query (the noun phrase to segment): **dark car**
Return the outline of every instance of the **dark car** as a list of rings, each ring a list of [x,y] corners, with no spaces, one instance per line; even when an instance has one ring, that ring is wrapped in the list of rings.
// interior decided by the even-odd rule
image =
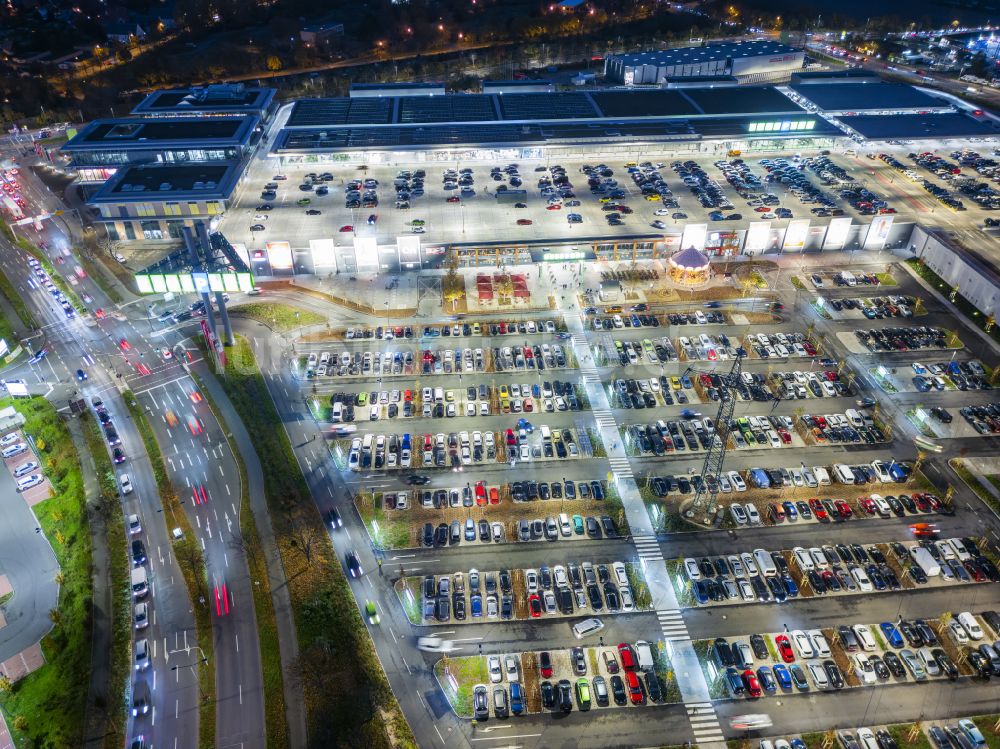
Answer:
[[[565,713],[569,713],[572,709],[573,703],[572,688],[569,680],[563,679],[557,683],[557,705],[560,710]]]
[[[474,690],[474,713],[476,720],[483,721],[489,719],[488,689],[483,685],[477,685]],[[543,690],[543,702],[544,700],[544,688]],[[550,690],[551,692],[551,685],[549,685]]]
[[[844,680],[841,672],[839,668],[833,660],[825,660],[822,665],[829,679],[831,688],[841,690],[844,686]]]
[[[645,674],[645,682],[648,699],[652,702],[660,702],[662,699],[662,692],[656,673],[650,672]]]
[[[134,566],[139,566],[145,563],[147,559],[144,543],[139,539],[132,540],[131,549],[131,553]]]
[[[610,677],[610,681],[612,697],[616,705],[623,706],[627,703],[627,694],[625,688],[624,682],[621,676],[615,674]]]
[[[551,709],[555,707],[556,697],[556,691],[551,682],[547,681],[540,682],[540,689],[542,705],[544,708]]]
[[[356,551],[351,549],[345,556],[346,566],[351,577],[360,578],[363,574],[363,570]]]

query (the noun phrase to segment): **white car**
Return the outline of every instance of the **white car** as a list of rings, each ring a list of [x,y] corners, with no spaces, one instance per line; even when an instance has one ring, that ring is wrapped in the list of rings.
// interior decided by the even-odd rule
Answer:
[[[802,659],[807,659],[814,657],[815,651],[812,641],[802,630],[795,630],[790,633],[791,640]]]
[[[829,688],[829,680],[822,664],[815,662],[808,663],[808,670],[818,689],[824,690]]]
[[[141,522],[137,514],[132,514],[128,516],[127,521],[130,535],[136,535],[142,532]]]
[[[695,581],[700,580],[702,576],[695,559],[691,558],[684,558],[684,565],[685,571],[690,580]]]
[[[967,644],[969,640],[968,634],[963,626],[958,621],[953,619],[949,624],[949,631],[952,637],[957,644],[962,645]]]
[[[864,685],[876,683],[876,676],[873,667],[866,656],[860,653],[855,653],[853,657],[855,668],[855,673]]]
[[[624,563],[620,562],[614,562],[612,566],[618,585],[622,588],[626,588],[630,587]]]
[[[149,626],[149,619],[148,604],[144,602],[140,602],[134,606],[134,626],[137,630],[145,628]]]
[[[502,681],[503,677],[503,673],[501,667],[501,663],[500,656],[496,655],[492,655],[488,657],[488,670],[491,683],[498,683]]]
[[[744,505],[748,520],[751,525],[760,525],[762,521],[759,513],[756,507],[751,503],[747,503]]]
[[[748,521],[746,513],[742,505],[735,503],[730,506],[730,513],[733,520],[736,524],[741,526],[746,525]]]
[[[535,569],[527,569],[524,571],[526,588],[529,595],[537,593],[539,589],[538,574]]]
[[[743,492],[747,490],[747,486],[745,481],[737,471],[729,471],[728,477],[734,488],[739,492]]]
[[[124,495],[132,494],[133,488],[129,475],[125,473],[119,475],[119,481],[121,489],[121,493]]]
[[[856,582],[859,588],[863,592],[873,592],[873,585],[865,570],[864,570],[857,566],[852,566],[850,570],[852,576]]]
[[[509,654],[505,656],[504,661],[506,677],[509,682],[514,683],[519,682],[519,676],[518,659],[513,655]]]
[[[745,602],[752,602],[756,600],[756,595],[752,586],[746,579],[740,579],[736,581],[740,595]]]
[[[809,572],[815,570],[815,565],[813,560],[808,551],[803,547],[794,547],[792,550],[793,555],[799,566],[803,572]]]
[[[820,629],[811,629],[807,633],[812,642],[814,648],[816,652],[816,656],[820,658],[829,658],[831,655],[831,651],[827,641]]]

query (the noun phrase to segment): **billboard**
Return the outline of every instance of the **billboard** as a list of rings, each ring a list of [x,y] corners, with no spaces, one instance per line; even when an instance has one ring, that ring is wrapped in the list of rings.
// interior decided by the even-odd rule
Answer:
[[[767,249],[769,241],[770,231],[770,226],[769,222],[751,222],[746,234],[744,250],[747,254],[762,252]]]
[[[831,218],[822,249],[836,250],[843,249],[850,231],[852,224],[851,217]]]
[[[890,214],[877,216],[873,219],[864,243],[864,249],[883,249],[893,222],[894,216]]]
[[[690,224],[685,226],[682,236],[681,243],[681,249],[685,249],[692,247],[700,251],[704,249],[707,232],[707,224]]]
[[[310,240],[310,249],[314,268],[336,268],[335,245],[333,239],[328,238],[324,239],[314,239]]]
[[[293,260],[292,253],[289,242],[281,241],[276,242],[267,242],[266,246],[268,257],[272,270],[284,270],[293,268]]]
[[[783,249],[790,250],[801,251],[804,247],[808,232],[810,221],[807,219],[799,219],[790,221],[785,233],[783,245]]]
[[[358,271],[379,269],[379,263],[377,239],[374,237],[355,237],[354,242],[356,265]]]
[[[420,236],[413,235],[411,236],[401,236],[397,238],[397,247],[400,265],[405,266],[412,266],[421,264]]]

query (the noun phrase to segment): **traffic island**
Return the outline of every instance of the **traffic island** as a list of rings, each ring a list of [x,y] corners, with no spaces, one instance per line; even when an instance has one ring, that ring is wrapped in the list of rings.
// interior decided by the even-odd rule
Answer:
[[[433,669],[437,681],[455,714],[462,718],[471,718],[473,714],[473,690],[476,685],[489,683],[486,656],[451,657],[445,656],[435,663]]]

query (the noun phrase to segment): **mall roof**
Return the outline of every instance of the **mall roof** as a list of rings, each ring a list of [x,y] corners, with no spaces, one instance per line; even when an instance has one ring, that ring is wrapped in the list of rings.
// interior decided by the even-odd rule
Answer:
[[[414,150],[438,147],[564,144],[573,143],[588,144],[621,141],[665,142],[673,140],[693,140],[699,137],[758,137],[837,136],[843,133],[823,118],[803,113],[793,116],[767,116],[625,119],[607,119],[590,122],[565,122],[522,124],[510,123],[442,124],[408,126],[284,129],[271,145],[273,154],[374,149],[387,150]]]
[[[843,111],[898,110],[923,110],[945,108],[952,108],[947,101],[930,95],[910,85],[873,80],[861,82],[807,83],[794,84],[791,88],[823,110],[837,112]]]
[[[619,61],[627,67],[646,65],[662,67],[675,65],[696,64],[717,60],[795,53],[802,50],[782,43],[768,40],[752,40],[739,42],[725,42],[703,46],[690,47],[635,53],[629,53],[609,56],[614,60]]]
[[[240,163],[236,162],[201,162],[196,164],[176,165],[134,165],[121,168],[88,200],[88,204],[138,202],[227,199],[231,194],[241,173]]]
[[[894,116],[864,115],[838,117],[839,121],[855,130],[866,138],[879,140],[886,139],[934,139],[996,136],[1000,129],[992,120],[980,120],[964,113],[940,113],[914,114]]]
[[[802,108],[772,86],[724,87],[709,87],[672,90],[623,90],[547,92],[495,94],[452,94],[440,96],[405,96],[370,98],[307,99],[296,102],[287,122],[287,128],[438,123],[508,122],[538,122],[568,120],[601,120],[611,117],[645,118],[670,116],[753,115],[769,113],[802,113]]]
[[[150,119],[140,118],[124,118],[96,120],[90,123],[60,148],[64,152],[103,150],[111,148],[135,150],[176,146],[193,147],[198,146],[211,147],[216,146],[239,145],[246,142],[260,121],[256,115],[243,115],[236,117],[163,118]]]
[[[155,91],[144,98],[131,112],[136,115],[187,114],[204,114],[208,113],[229,114],[251,113],[267,109],[273,100],[276,92],[275,88],[250,87],[234,84],[220,84],[201,87],[193,87]]]

